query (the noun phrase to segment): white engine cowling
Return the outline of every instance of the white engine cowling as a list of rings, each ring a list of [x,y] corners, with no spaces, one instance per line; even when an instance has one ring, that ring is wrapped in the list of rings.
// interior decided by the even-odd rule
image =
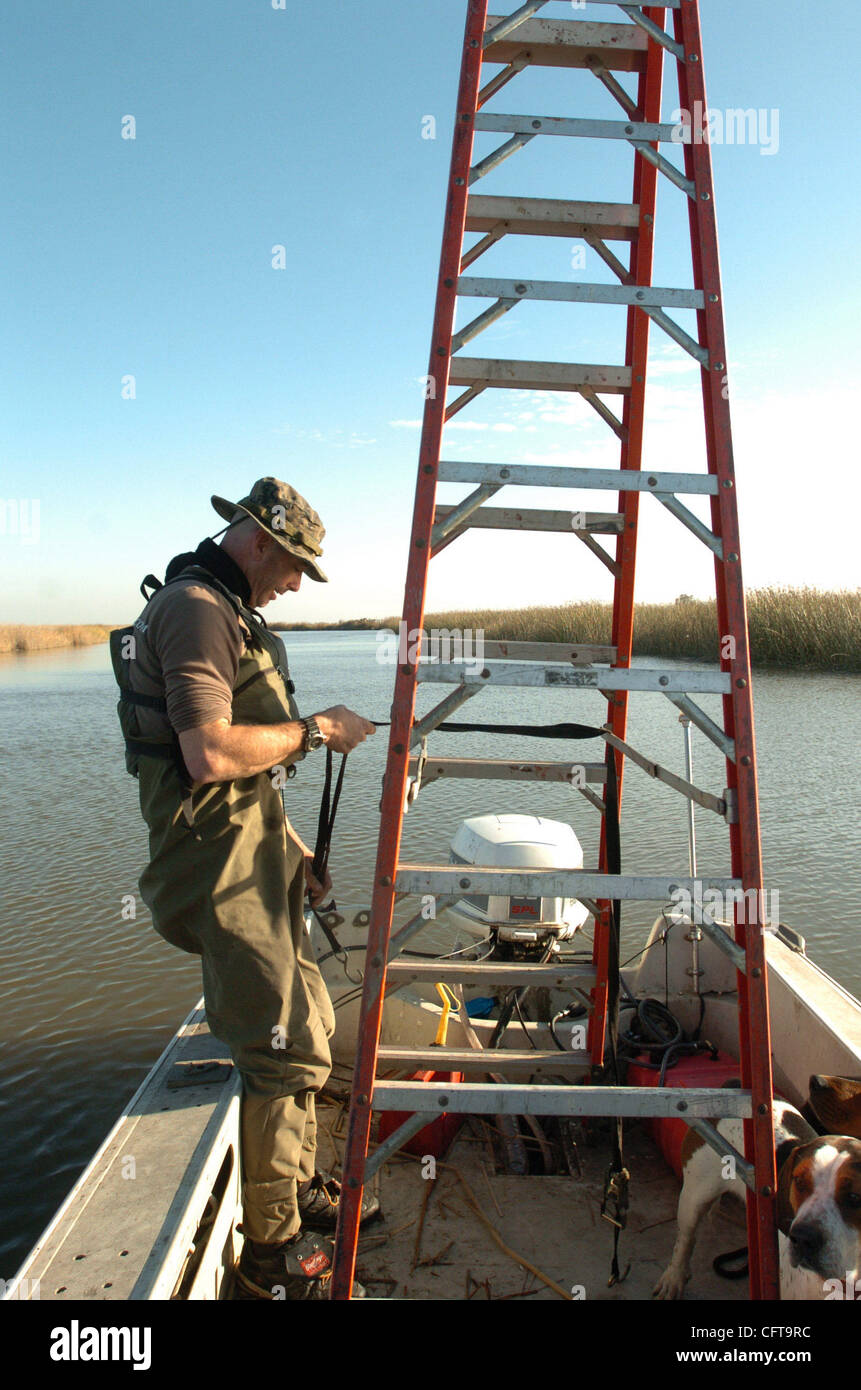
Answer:
[[[487,814],[462,820],[450,844],[450,863],[499,868],[583,868],[583,851],[575,832],[568,824],[533,815],[513,814]],[[588,910],[575,898],[531,898],[466,894],[449,911],[449,919],[469,934],[483,939],[495,929],[502,941],[536,941],[541,935],[553,934],[561,940],[572,938],[588,916]]]

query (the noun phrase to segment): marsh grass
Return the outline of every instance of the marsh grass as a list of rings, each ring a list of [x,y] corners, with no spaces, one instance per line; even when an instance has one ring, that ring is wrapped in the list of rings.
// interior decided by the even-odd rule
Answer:
[[[861,590],[824,592],[809,588],[771,588],[750,591],[747,596],[752,665],[760,667],[838,671],[861,671]],[[463,610],[424,614],[424,631],[436,628],[483,630],[486,639],[610,643],[612,605],[591,601],[564,605],[505,611]],[[714,661],[718,656],[718,638],[715,602],[680,596],[673,604],[638,604],[635,611],[633,655]],[[379,624],[397,631],[398,617]]]
[[[750,591],[747,596],[752,662],[757,667],[850,672],[861,671],[861,591],[821,591],[812,588],[769,588]],[[482,630],[486,639],[610,643],[612,610],[609,603],[587,602],[509,610],[457,610],[424,614],[424,628]],[[681,595],[674,603],[636,605],[633,655],[713,661],[718,657],[718,636],[714,602]],[[44,626],[0,625],[0,653],[27,652],[54,648],[86,646],[107,641],[112,625]],[[398,630],[399,616],[380,620],[360,618],[334,623],[272,624],[276,630]]]
[[[61,626],[39,625],[0,625],[0,653],[21,653],[58,648],[89,646],[107,641],[114,625],[67,625]]]

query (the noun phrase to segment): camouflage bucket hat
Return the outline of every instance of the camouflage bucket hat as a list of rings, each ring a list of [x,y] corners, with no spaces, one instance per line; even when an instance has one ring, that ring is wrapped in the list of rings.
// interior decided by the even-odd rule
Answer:
[[[248,496],[235,503],[218,496],[211,496],[212,505],[221,517],[231,523],[243,519],[243,515],[250,517],[278,541],[282,547],[302,561],[305,570],[309,577],[319,582],[328,582],[328,578],[318,565],[316,558],[322,554],[321,540],[326,533],[319,516],[293,488],[276,478],[266,477],[255,482]]]

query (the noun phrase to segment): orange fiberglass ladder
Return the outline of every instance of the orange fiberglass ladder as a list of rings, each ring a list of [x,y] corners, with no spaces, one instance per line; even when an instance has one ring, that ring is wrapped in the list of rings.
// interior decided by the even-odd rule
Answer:
[[[513,643],[484,643],[491,664],[478,672],[472,663],[421,663],[415,650],[397,666],[347,1145],[331,1298],[349,1299],[354,1273],[362,1187],[389,1154],[441,1110],[464,1113],[679,1117],[678,1089],[608,1086],[604,1058],[618,1004],[612,973],[618,972],[617,903],[625,898],[666,902],[680,888],[697,900],[709,886],[734,898],[733,936],[704,910],[701,929],[731,958],[738,972],[741,1089],[685,1089],[682,1118],[724,1155],[729,1147],[708,1122],[730,1114],[745,1119],[745,1157],[735,1156],[748,1190],[748,1239],[752,1298],[778,1298],[771,1059],[763,927],[747,901],[761,902],[762,876],[747,624],[741,568],[714,197],[698,0],[672,0],[652,6],[588,0],[624,12],[609,23],[535,16],[547,0],[532,0],[508,16],[487,16],[488,0],[469,0],[428,378],[437,386],[426,399],[401,631],[422,630],[429,559],[472,526],[569,532],[595,551],[615,576],[611,645]],[[605,764],[591,767],[590,779],[603,784],[603,799],[586,787],[585,794],[604,811],[597,871],[408,865],[398,858],[408,777],[422,768],[412,751],[457,708],[487,685],[596,689],[608,699]],[[426,923],[421,915],[390,936],[396,894],[432,894],[441,908],[466,892],[581,899],[596,916],[588,1045],[581,1053],[495,1052],[507,1081],[452,1084],[376,1080],[377,1069],[488,1072],[486,1053],[379,1047],[384,988],[418,970],[395,959],[409,937]],[[640,493],[651,493],[714,554],[720,662],[711,669],[631,669],[635,563]],[[444,461],[440,451],[445,422],[487,388],[579,392],[620,439],[619,470]],[[615,874],[609,788],[620,787],[625,755],[728,822],[732,879]],[[627,307],[624,366],[463,357],[459,349],[516,304],[527,299]],[[470,191],[510,155],[542,135],[567,152],[568,139],[625,141],[634,150],[631,204],[495,196]],[[694,474],[641,471],[649,325],[652,320],[701,367],[707,471]],[[720,799],[661,769],[625,742],[629,690],[665,696],[725,754],[728,786]],[[619,284],[480,278],[463,272],[504,235],[581,238],[611,269]],[[623,110],[623,119],[575,119],[484,112],[485,103],[529,66],[591,72]],[[651,284],[658,179],[688,206],[694,289],[664,289]],[[489,508],[483,503],[503,486],[609,490],[619,494],[616,514]],[[541,983],[542,964],[513,968],[431,962],[422,978],[499,984]],[[572,763],[524,765],[491,758],[470,761],[469,776],[571,779]],[[661,123],[664,59],[677,67],[682,128]],[[448,682],[456,687],[427,716],[413,722],[417,681]],[[409,1112],[398,1132],[368,1155],[373,1111]],[[454,334],[456,296],[492,298],[493,305]],[[474,490],[455,508],[435,505],[437,481],[471,484]],[[507,1078],[540,1074],[541,1069],[597,1084],[518,1085]],[[506,138],[493,154],[472,165],[474,133],[495,131]],[[723,728],[691,698],[699,693],[722,694]],[[712,524],[700,520],[678,496],[709,497]],[[672,309],[696,310],[696,338],[672,318]],[[594,538],[601,532],[616,535],[614,559]],[[607,242],[629,243],[629,264],[619,259]],[[573,990],[584,985],[583,965],[568,969]],[[660,151],[681,144],[683,167]],[[621,416],[606,402],[621,396]],[[464,233],[482,234],[467,249]],[[466,388],[447,402],[448,387]],[[454,759],[445,775],[459,775]]]

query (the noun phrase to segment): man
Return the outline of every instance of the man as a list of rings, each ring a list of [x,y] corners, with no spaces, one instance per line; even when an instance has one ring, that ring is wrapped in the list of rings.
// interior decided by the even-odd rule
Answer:
[[[316,1131],[314,1097],[330,1074],[334,1013],[303,924],[306,884],[312,906],[324,900],[332,881],[318,882],[311,870],[312,854],[285,817],[280,789],[298,761],[323,744],[347,754],[375,730],[375,725],[341,704],[300,719],[283,645],[256,611],[286,591],[298,592],[303,574],[318,582],[328,582],[318,563],[325,528],[303,497],[278,479],[264,478],[237,504],[215,496],[211,503],[228,524],[220,546],[210,539],[170,562],[163,587],[151,575],[143,584],[157,588],[133,627],[111,638],[115,672],[121,687],[120,711],[129,770],[139,777],[141,809],[150,831],[150,862],[139,883],[156,930],[176,947],[201,956],[207,1020],[213,1034],[228,1044],[242,1079],[241,1125],[244,1245],[236,1278],[243,1297],[326,1298],[339,1187],[315,1175]],[[379,1212],[372,1198],[363,1209],[363,1219]]]

